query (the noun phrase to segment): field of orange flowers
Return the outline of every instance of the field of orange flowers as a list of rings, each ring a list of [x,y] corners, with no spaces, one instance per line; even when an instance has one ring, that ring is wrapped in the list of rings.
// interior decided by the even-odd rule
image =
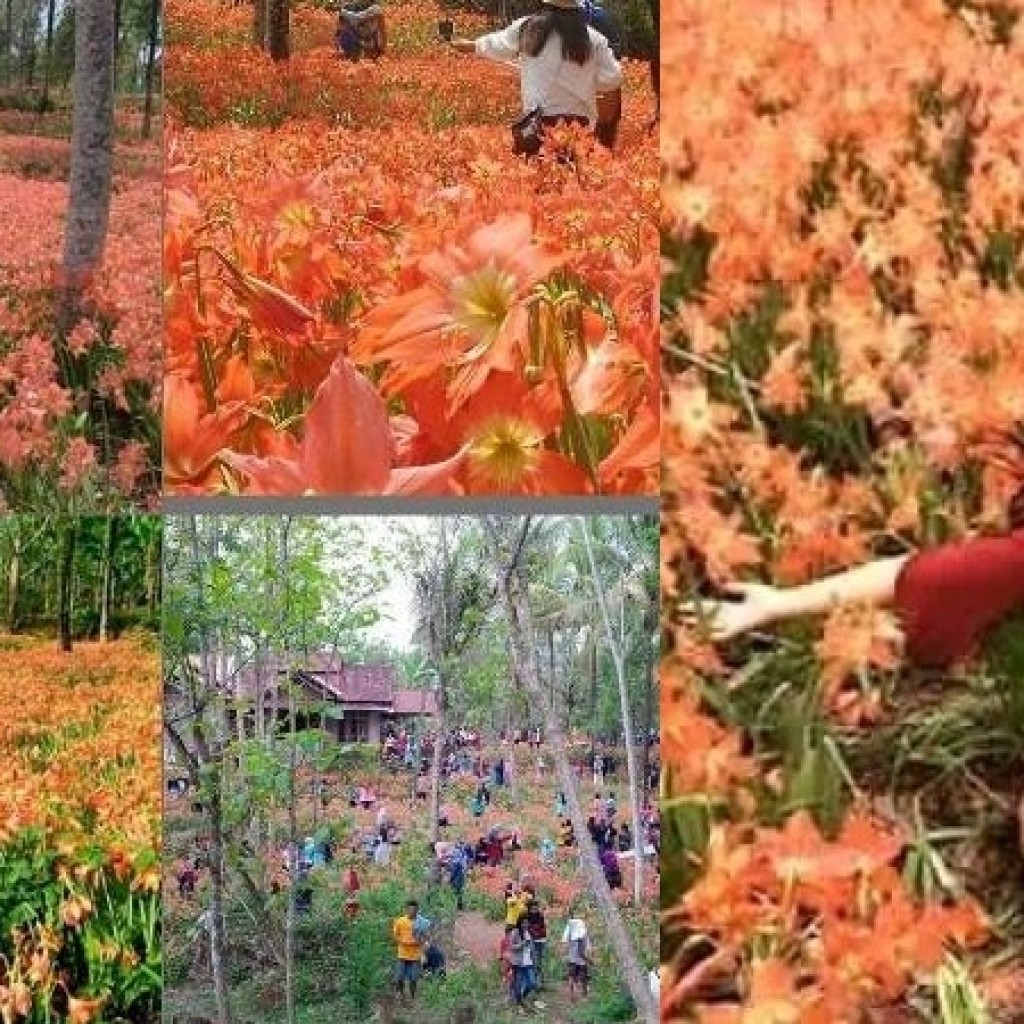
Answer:
[[[716,1024],[770,1019],[801,1023],[989,1019],[949,1016],[952,997],[1000,1009],[992,963],[1019,950],[1020,858],[1012,812],[1022,765],[1024,722],[984,667],[925,685],[903,665],[895,619],[873,608],[839,608],[822,624],[804,623],[776,637],[714,649],[683,613],[686,604],[739,578],[789,585],[977,530],[1000,529],[1018,476],[1009,437],[1024,416],[1024,324],[1023,28],[1018,2],[787,0],[722,4],[672,0],[664,13],[663,205],[666,524],[662,547],[667,651],[663,674],[666,757],[666,1019]],[[1002,1007],[1021,1006],[1021,988]]]
[[[350,63],[333,54],[334,16],[299,4],[293,11],[293,58],[278,66],[248,45],[250,10],[211,0],[174,0],[167,9],[167,153],[165,251],[166,344],[165,485],[171,493],[298,494],[653,493],[657,464],[656,148],[646,126],[653,108],[645,65],[629,66],[623,125],[614,155],[573,131],[553,139],[576,156],[528,163],[511,157],[508,125],[517,116],[518,86],[514,72],[448,50],[435,38],[440,9],[419,0],[387,6],[389,51],[381,60]],[[456,18],[458,34],[482,31],[479,17]]]
[[[79,1024],[101,1019],[154,1020],[158,1017],[161,980],[159,929],[159,848],[161,788],[157,655],[133,641],[77,645],[72,655],[59,653],[55,643],[6,637],[0,649],[0,941],[0,1012],[5,1022],[32,1024],[63,1019]]]
[[[6,114],[0,121],[0,206],[4,211],[0,249],[0,499],[4,507],[31,509],[51,507],[55,491],[82,507],[114,508],[151,502],[156,492],[157,404],[161,351],[158,273],[159,248],[153,228],[159,219],[158,153],[151,144],[119,145],[115,161],[115,189],[104,263],[90,286],[88,313],[68,339],[68,364],[62,367],[55,339],[57,312],[55,294],[62,254],[70,152],[68,140],[29,134],[32,125],[20,124]],[[103,424],[95,422],[100,406],[105,410]]]

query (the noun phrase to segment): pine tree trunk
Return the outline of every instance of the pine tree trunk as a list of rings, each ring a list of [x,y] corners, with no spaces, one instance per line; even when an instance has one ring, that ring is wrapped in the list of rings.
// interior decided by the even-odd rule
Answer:
[[[658,1010],[628,931],[606,881],[595,847],[588,832],[575,778],[566,753],[566,738],[559,718],[553,711],[540,678],[534,627],[527,592],[527,586],[517,554],[510,564],[502,558],[497,528],[485,520],[484,527],[487,532],[498,577],[502,607],[507,620],[517,670],[530,697],[543,715],[558,780],[566,799],[570,818],[579,843],[581,869],[589,883],[624,979],[642,1018],[648,1024],[658,1024]]]
[[[11,85],[13,70],[13,27],[14,21],[13,16],[14,0],[7,0],[5,23],[5,31],[6,83],[8,87]]]
[[[122,0],[115,0],[114,5],[114,26],[113,39],[114,43],[113,64],[113,87],[115,95],[117,91],[119,83],[121,38],[122,10]]]

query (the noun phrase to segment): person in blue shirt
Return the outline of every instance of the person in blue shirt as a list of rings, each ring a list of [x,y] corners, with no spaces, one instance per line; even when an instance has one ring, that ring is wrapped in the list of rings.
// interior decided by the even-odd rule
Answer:
[[[464,909],[463,895],[466,879],[465,861],[460,850],[455,853],[450,859],[449,866],[449,881],[456,898],[456,909],[460,911]]]

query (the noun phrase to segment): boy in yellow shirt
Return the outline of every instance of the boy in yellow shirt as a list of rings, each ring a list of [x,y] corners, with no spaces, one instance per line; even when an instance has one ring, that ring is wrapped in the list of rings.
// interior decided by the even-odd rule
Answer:
[[[392,933],[396,946],[395,984],[399,995],[404,995],[407,984],[409,999],[415,998],[417,984],[420,974],[423,955],[423,944],[421,936],[417,931],[418,905],[417,901],[409,901],[406,905],[406,913],[393,920]]]
[[[505,890],[505,906],[506,910],[504,923],[506,928],[516,926],[520,918],[526,911],[526,899],[515,883],[509,882]]]

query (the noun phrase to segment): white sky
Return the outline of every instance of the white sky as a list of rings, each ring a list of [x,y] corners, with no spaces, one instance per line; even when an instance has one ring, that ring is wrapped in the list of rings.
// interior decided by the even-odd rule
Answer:
[[[400,561],[396,557],[392,563],[395,570],[389,583],[374,599],[381,617],[379,622],[368,630],[368,635],[389,643],[397,649],[404,651],[413,649],[411,641],[415,626],[412,582],[399,571]],[[402,516],[385,518],[377,517],[361,517],[368,544],[396,550],[404,531],[427,532],[431,520],[424,517]]]

